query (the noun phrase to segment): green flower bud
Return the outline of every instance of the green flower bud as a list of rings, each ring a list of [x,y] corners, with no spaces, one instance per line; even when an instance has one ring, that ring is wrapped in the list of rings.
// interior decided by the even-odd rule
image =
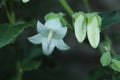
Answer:
[[[82,12],[78,12],[80,13],[75,13],[73,16],[73,17],[75,20],[74,25],[75,35],[77,39],[78,42],[82,43],[84,40],[86,36],[86,15]]]
[[[91,46],[94,48],[98,48],[97,47],[100,41],[100,31],[101,21],[102,21],[99,15],[97,14],[99,13],[88,13],[87,16],[87,36]]]

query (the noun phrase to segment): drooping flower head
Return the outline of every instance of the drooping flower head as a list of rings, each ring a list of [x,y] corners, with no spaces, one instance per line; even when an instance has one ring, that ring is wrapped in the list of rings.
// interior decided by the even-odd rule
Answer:
[[[100,30],[101,22],[102,22],[101,18],[98,14],[98,13],[93,12],[95,13],[88,13],[86,14],[82,12],[78,12],[78,13],[73,14],[74,21],[74,25],[75,35],[77,39],[78,42],[82,43],[84,40],[86,36],[86,32],[87,34],[88,40],[90,44],[93,48],[97,48],[98,45],[100,41]]]
[[[70,47],[66,44],[64,43],[63,39],[65,36],[67,32],[67,27],[64,25],[63,27],[62,20],[63,22],[62,18],[62,14],[61,13],[59,14],[52,13],[48,14],[45,18],[46,21],[44,25],[39,21],[37,23],[37,32],[39,33],[33,36],[28,38],[29,41],[34,44],[42,44],[42,48],[45,55],[50,55],[53,51],[55,47],[56,47],[61,50],[68,50]]]

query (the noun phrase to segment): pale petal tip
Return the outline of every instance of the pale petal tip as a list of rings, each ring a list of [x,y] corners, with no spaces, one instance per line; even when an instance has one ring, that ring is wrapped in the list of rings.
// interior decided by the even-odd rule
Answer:
[[[67,50],[71,49],[72,48],[68,46],[66,49]]]
[[[56,47],[60,50],[67,50],[71,48],[62,40],[58,40],[60,41],[56,44]]]
[[[91,46],[92,47],[96,49],[98,47],[99,43],[97,44],[92,44],[94,43],[90,44]]]
[[[26,3],[30,1],[31,0],[22,0],[23,3]]]
[[[29,39],[27,40],[34,44],[35,42],[32,37],[28,37],[27,39]]]
[[[66,46],[62,49],[60,50],[69,50],[70,48],[66,43]]]
[[[77,38],[77,40],[80,44],[81,43],[85,40],[85,38],[83,39]]]
[[[38,35],[35,35],[31,37],[26,38],[29,39],[27,40],[34,44],[40,44],[42,41],[41,35],[40,34],[36,34]]]
[[[53,51],[51,51],[51,52],[46,50],[45,52],[43,49],[43,54],[47,56],[51,55]]]
[[[28,39],[28,41],[32,42],[33,40],[32,41],[31,37],[26,38]]]

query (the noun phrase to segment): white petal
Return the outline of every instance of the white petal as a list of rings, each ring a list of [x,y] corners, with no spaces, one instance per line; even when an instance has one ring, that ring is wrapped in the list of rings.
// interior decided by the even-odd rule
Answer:
[[[49,29],[41,24],[39,21],[37,25],[37,30],[40,35],[41,33],[41,36],[46,37],[48,37]],[[41,25],[41,26],[40,27],[40,25]]]
[[[50,29],[53,29],[54,30],[58,27],[62,27],[62,25],[59,18],[54,18],[56,19],[51,19],[46,21],[45,26],[46,27]]]
[[[63,40],[58,40],[56,44],[56,47],[61,50],[67,50],[71,48],[66,44],[66,42],[65,44]]]
[[[39,34],[35,35],[31,37],[28,37],[28,39],[31,43],[36,44],[40,44],[42,41],[42,36]]]
[[[42,31],[42,30],[44,26],[39,20],[37,23],[37,30],[38,32]]]
[[[65,36],[67,32],[67,27],[63,27],[59,28],[56,28],[55,33],[53,36],[53,38],[58,39],[63,39]]]
[[[83,15],[79,15],[77,19],[76,19],[74,24],[75,30],[75,35],[78,41],[78,42],[82,43],[84,40],[86,36],[86,21],[84,16]]]
[[[48,38],[45,38],[42,43],[42,48],[45,55],[50,55],[53,51],[55,47],[55,43],[53,39],[52,40],[50,44],[48,46],[47,39]]]
[[[26,3],[30,1],[31,0],[22,0],[23,3]]]
[[[97,48],[98,45],[100,40],[100,30],[98,22],[96,17],[94,17],[91,22],[87,25],[87,33],[88,39],[90,43],[93,48]]]

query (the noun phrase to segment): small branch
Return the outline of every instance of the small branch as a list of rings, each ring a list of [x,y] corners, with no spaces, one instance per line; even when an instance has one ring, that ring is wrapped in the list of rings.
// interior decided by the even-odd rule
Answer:
[[[7,7],[6,3],[4,3],[4,6],[6,14],[10,23],[13,23],[11,21],[11,17]]]
[[[15,23],[15,17],[14,8],[14,4],[13,0],[10,0],[9,4],[10,4],[11,17],[11,20],[14,25]]]
[[[5,2],[4,5],[4,6],[6,14],[10,23],[10,24],[15,25],[15,15],[13,10],[11,13],[8,11],[8,8]]]
[[[115,73],[115,71],[113,71],[112,74],[112,80],[116,80]]]
[[[69,29],[72,30],[73,30],[73,28],[71,24],[65,19],[66,24],[67,24]]]
[[[60,3],[70,16],[72,16],[72,15],[74,12],[73,11],[65,0],[59,0]]]
[[[91,12],[92,11],[90,7],[89,2],[88,0],[83,0],[86,8],[88,12]]]

